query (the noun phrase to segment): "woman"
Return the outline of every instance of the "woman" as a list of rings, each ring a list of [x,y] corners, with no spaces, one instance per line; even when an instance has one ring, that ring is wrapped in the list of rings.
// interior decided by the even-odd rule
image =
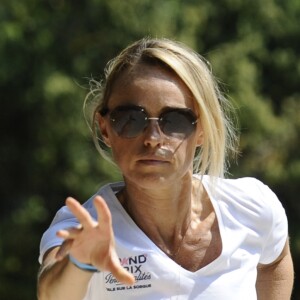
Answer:
[[[143,39],[131,45],[122,52],[107,66],[105,83],[94,88],[88,96],[94,95],[98,103],[93,112],[92,127],[96,146],[106,158],[110,153],[113,161],[122,172],[124,182],[106,185],[82,206],[74,199],[69,197],[42,238],[40,260],[42,264],[39,276],[38,291],[40,299],[229,299],[290,299],[293,280],[293,269],[288,242],[287,218],[281,204],[267,186],[252,178],[244,178],[235,180],[223,179],[226,156],[234,148],[235,136],[232,124],[226,116],[226,100],[222,96],[205,61],[193,51],[182,44],[164,39]],[[102,142],[98,142],[97,131]]]

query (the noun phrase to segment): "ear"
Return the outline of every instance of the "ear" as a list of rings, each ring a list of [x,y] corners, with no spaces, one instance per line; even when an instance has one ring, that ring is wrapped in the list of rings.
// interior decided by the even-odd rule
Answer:
[[[108,133],[107,126],[107,121],[104,117],[99,114],[101,113],[97,113],[96,116],[96,122],[98,122],[100,132],[102,137],[105,144],[109,147],[111,146]]]
[[[199,127],[197,130],[197,135],[196,144],[197,146],[201,146],[203,144],[204,140],[204,136],[203,132],[202,127]]]

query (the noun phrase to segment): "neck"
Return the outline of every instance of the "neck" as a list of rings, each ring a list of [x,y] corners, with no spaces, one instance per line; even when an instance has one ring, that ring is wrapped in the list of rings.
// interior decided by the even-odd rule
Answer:
[[[203,189],[200,181],[192,179],[191,175],[181,181],[176,183],[171,186],[164,186],[158,189],[149,189],[141,188],[133,184],[126,182],[126,187],[118,196],[121,203],[135,222],[145,233],[152,240],[169,255],[176,250],[184,238],[192,222],[197,222],[201,213],[202,207],[201,201],[203,193]]]

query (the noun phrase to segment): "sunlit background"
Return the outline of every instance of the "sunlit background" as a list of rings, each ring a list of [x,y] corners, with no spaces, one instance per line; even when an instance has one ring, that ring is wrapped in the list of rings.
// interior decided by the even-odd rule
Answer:
[[[0,100],[0,206],[0,300],[36,300],[36,279],[38,268],[39,241],[58,208],[64,204],[65,197],[71,195],[83,202],[98,189],[100,185],[119,178],[118,172],[100,158],[93,146],[82,112],[83,100],[88,87],[88,78],[101,79],[105,63],[116,55],[126,45],[145,36],[174,38],[185,43],[199,52],[210,61],[214,72],[222,84],[223,90],[235,105],[240,121],[241,138],[238,164],[232,163],[229,177],[253,176],[262,180],[276,192],[286,210],[289,220],[292,251],[297,274],[300,267],[300,154],[300,0],[217,0],[87,0],[83,1],[65,0],[0,0]],[[293,299],[300,300],[300,287],[296,280]]]

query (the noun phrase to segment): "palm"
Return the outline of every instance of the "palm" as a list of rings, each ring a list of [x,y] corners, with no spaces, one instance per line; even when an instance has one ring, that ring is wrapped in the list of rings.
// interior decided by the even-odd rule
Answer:
[[[99,270],[112,272],[116,279],[125,283],[133,283],[134,279],[132,275],[122,268],[115,250],[114,236],[113,232],[110,212],[104,200],[100,196],[96,196],[94,202],[95,207],[98,215],[98,222],[93,219],[85,208],[81,206],[79,202],[72,198],[66,199],[66,204],[71,211],[76,217],[81,224],[80,228],[74,228],[59,231],[58,235],[63,238],[68,245],[68,252],[78,260],[85,263],[90,263],[99,269]]]

